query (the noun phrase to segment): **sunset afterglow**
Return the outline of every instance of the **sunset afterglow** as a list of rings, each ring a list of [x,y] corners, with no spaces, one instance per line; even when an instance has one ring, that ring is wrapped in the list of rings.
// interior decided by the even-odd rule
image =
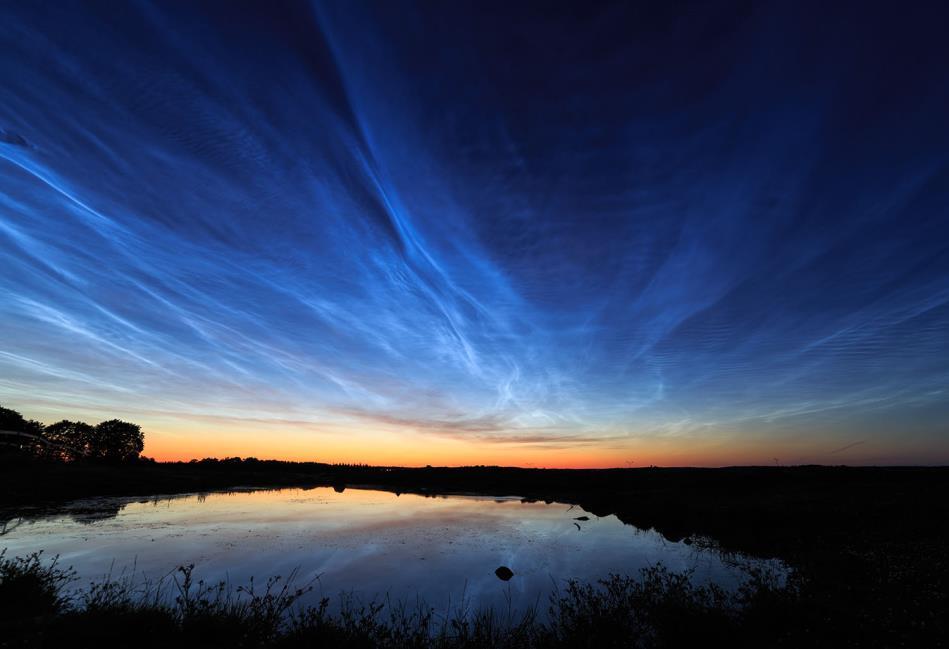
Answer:
[[[127,419],[145,430],[145,455],[164,460],[233,456],[408,466],[489,464],[543,467],[634,467],[658,465],[949,463],[949,241],[945,67],[926,67],[928,41],[910,38],[897,54],[878,47],[877,21],[847,22],[831,8],[821,21],[801,21],[794,3],[724,17],[710,4],[688,14],[597,12],[548,21],[546,11],[448,3],[425,12],[400,3],[288,3],[280,13],[258,4],[126,3],[99,14],[70,4],[18,2],[0,7],[0,266],[0,403],[41,421]]]

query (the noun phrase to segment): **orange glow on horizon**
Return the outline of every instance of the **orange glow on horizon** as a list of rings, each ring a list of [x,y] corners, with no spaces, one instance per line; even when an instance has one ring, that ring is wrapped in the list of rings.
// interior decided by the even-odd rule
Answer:
[[[751,442],[726,439],[632,438],[623,444],[606,447],[594,445],[553,447],[538,445],[456,439],[426,433],[359,430],[315,436],[309,440],[305,434],[283,431],[230,431],[225,435],[173,432],[153,429],[147,437],[144,454],[159,461],[185,461],[210,457],[255,457],[259,459],[415,467],[426,466],[470,466],[477,465],[516,466],[532,468],[621,468],[655,466],[686,466],[709,467],[737,465],[772,465],[776,464],[839,463],[801,442],[792,440]],[[879,463],[868,457],[850,463]]]
[[[491,465],[536,468],[620,468],[658,466],[699,466],[827,464],[877,465],[949,463],[949,447],[935,452],[927,437],[906,435],[897,443],[880,441],[861,443],[844,454],[836,454],[842,443],[837,436],[811,430],[807,436],[788,434],[782,436],[706,430],[694,435],[619,434],[609,430],[601,439],[572,436],[562,441],[553,436],[536,443],[519,442],[451,431],[418,430],[406,425],[370,425],[357,421],[313,422],[212,416],[130,409],[124,412],[103,411],[80,404],[54,404],[37,400],[22,408],[47,424],[64,418],[94,422],[116,417],[140,424],[145,432],[145,455],[160,461],[188,461],[193,459],[233,457],[406,467]]]

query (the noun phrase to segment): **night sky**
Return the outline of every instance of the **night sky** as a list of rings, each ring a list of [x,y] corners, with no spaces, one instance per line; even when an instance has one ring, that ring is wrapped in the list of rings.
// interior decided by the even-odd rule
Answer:
[[[141,3],[5,2],[0,9],[0,403],[43,421],[121,417],[144,425],[147,454],[166,459],[229,455],[400,464],[514,464],[534,466],[639,466],[651,464],[946,463],[949,457],[949,18],[927,3],[738,3],[560,4],[367,2]]]

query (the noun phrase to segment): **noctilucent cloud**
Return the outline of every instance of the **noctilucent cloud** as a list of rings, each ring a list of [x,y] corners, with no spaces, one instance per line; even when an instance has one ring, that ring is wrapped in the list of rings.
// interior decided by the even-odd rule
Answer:
[[[0,6],[0,402],[41,420],[125,418],[144,424],[148,454],[164,459],[230,455],[408,464],[498,463],[543,466],[768,463],[946,463],[949,455],[949,48],[934,8],[797,3],[560,5],[495,3],[115,3],[17,2]]]

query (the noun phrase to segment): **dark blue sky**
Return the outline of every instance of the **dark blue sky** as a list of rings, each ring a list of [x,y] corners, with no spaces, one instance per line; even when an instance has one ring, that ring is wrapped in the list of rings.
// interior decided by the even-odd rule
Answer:
[[[875,7],[872,3],[525,4],[499,3],[19,3],[0,5],[0,403],[39,418],[122,416],[145,423],[151,453],[164,457],[231,454],[418,463],[492,462],[573,465],[772,462],[949,462],[949,47],[937,5]]]

